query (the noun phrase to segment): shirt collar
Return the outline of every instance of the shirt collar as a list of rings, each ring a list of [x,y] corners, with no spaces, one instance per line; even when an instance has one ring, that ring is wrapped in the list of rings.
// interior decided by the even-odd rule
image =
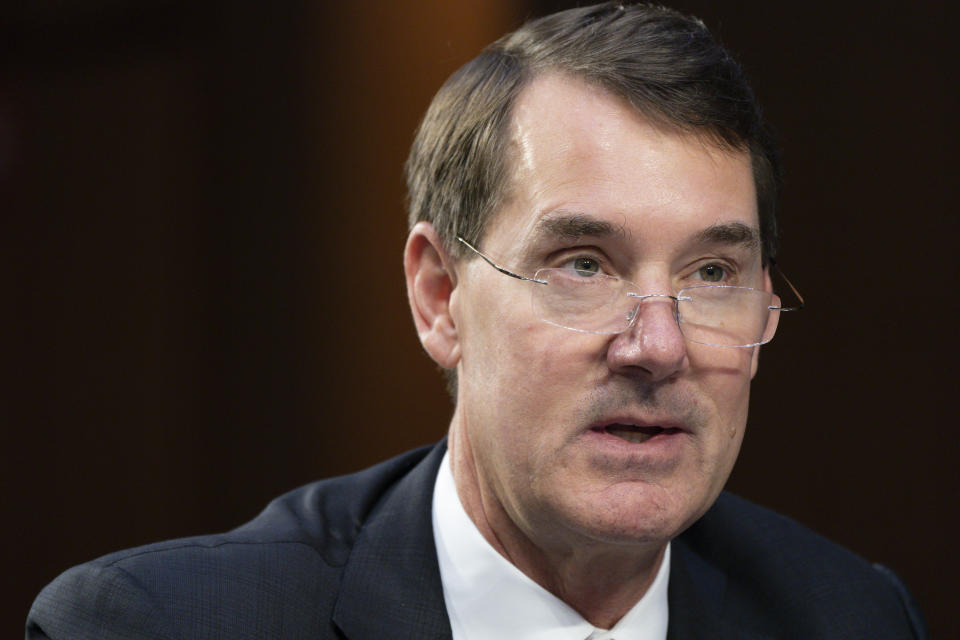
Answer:
[[[458,497],[447,452],[441,463],[434,489],[432,520],[445,602],[455,640],[499,640],[506,638],[533,640],[665,640],[668,620],[668,602],[667,598],[670,558],[669,543],[655,579],[641,600],[609,631],[597,629],[566,604],[529,578],[497,552],[484,538],[466,513]]]

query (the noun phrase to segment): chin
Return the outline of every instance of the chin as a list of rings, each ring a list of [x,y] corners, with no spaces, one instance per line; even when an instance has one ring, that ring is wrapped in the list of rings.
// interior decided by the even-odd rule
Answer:
[[[600,492],[586,495],[580,504],[569,510],[567,519],[572,529],[586,537],[600,543],[618,545],[662,545],[674,538],[690,526],[709,508],[716,496],[700,495],[682,495],[648,483],[631,482],[607,487]]]

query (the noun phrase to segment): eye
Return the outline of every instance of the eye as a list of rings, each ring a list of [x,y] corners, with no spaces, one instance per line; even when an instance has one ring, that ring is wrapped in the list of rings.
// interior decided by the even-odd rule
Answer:
[[[600,273],[600,262],[597,260],[588,256],[581,256],[569,260],[563,267],[575,271],[580,275],[589,277]]]
[[[698,273],[701,279],[706,282],[722,282],[728,278],[728,274],[726,268],[717,264],[708,264],[699,268]]]

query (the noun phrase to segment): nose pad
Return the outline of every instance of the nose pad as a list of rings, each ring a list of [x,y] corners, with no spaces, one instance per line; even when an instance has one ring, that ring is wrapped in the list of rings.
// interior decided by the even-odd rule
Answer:
[[[654,294],[639,297],[635,306],[628,312],[627,317],[629,324],[627,331],[635,333],[640,337],[649,329],[658,333],[669,332],[674,332],[682,338],[682,334],[680,330],[675,299],[671,296],[664,294]]]
[[[633,298],[635,303],[631,308],[627,310],[625,317],[627,324],[625,331],[633,329],[637,323],[637,320],[641,313],[641,309],[645,306],[656,306],[657,301],[666,303],[667,311],[673,320],[673,324],[679,332],[679,313],[676,305],[677,297],[667,294],[650,294],[644,295],[632,294],[628,294],[628,297]],[[663,301],[655,300],[660,298],[668,299]]]

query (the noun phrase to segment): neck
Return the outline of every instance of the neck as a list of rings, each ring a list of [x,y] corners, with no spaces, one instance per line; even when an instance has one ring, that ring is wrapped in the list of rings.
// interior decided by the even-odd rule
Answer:
[[[648,554],[637,551],[593,549],[565,554],[545,552],[537,548],[531,549],[529,542],[516,544],[511,541],[506,548],[508,559],[539,584],[569,605],[594,626],[605,629],[613,627],[647,592],[655,579],[664,555],[665,545]]]
[[[554,527],[542,527],[552,533],[548,536],[536,535],[537,526],[521,528],[506,511],[500,501],[479,480],[478,469],[467,438],[458,429],[452,428],[449,437],[450,458],[458,495],[465,510],[482,535],[493,548],[535,582],[567,604],[597,628],[610,629],[646,594],[658,572],[666,549],[666,544],[614,544],[574,536],[557,535]]]

